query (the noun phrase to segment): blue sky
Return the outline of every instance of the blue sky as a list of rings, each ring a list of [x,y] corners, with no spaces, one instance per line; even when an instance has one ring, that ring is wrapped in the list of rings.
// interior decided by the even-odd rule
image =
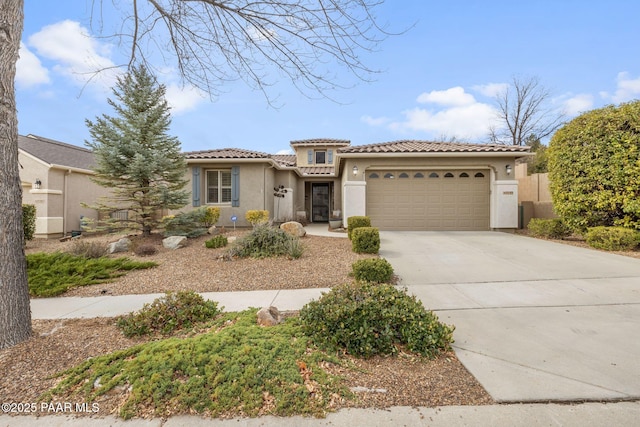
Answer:
[[[324,99],[310,99],[298,93],[288,81],[282,81],[271,90],[280,106],[272,109],[261,93],[253,92],[238,82],[224,86],[224,93],[212,101],[187,88],[181,91],[176,74],[170,71],[157,77],[168,87],[168,99],[173,108],[171,133],[180,139],[184,151],[232,147],[274,153],[290,150],[289,141],[310,138],[347,138],[357,145],[405,139],[437,140],[452,137],[471,142],[483,142],[495,116],[494,92],[514,76],[535,77],[552,93],[550,106],[572,117],[587,110],[640,98],[640,1],[628,0],[471,1],[388,0],[376,11],[381,22],[387,22],[392,31],[413,26],[408,32],[385,40],[376,52],[363,53],[363,63],[383,71],[374,81],[331,93],[340,103]],[[91,26],[91,0],[60,0],[55,2],[26,0],[23,42],[16,81],[20,135],[34,134],[81,146],[89,136],[84,120],[112,112],[106,102],[114,76],[105,74],[86,82],[91,70],[123,61],[122,48],[98,36]],[[104,1],[105,29],[117,26],[119,17],[111,14],[111,1]]]

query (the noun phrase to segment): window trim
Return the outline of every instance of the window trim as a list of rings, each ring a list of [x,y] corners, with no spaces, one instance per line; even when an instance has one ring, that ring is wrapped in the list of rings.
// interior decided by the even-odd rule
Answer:
[[[205,204],[210,205],[231,205],[233,198],[233,184],[232,169],[205,169],[205,198],[206,196]],[[218,179],[217,191],[218,195],[218,202],[212,201],[210,199],[210,188],[214,187],[209,183],[209,179],[210,173],[212,173],[217,171]],[[223,185],[223,173],[227,173],[229,176],[229,185]],[[224,201],[224,195],[223,190],[228,189],[228,201]]]

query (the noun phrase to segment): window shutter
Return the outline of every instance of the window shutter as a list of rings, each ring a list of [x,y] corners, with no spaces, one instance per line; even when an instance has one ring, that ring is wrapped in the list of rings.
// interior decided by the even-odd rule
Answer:
[[[232,196],[231,194],[232,207],[239,207],[240,205],[239,200],[240,202],[240,191],[239,170],[240,170],[239,166],[233,166],[231,169],[231,190]]]
[[[314,164],[313,154],[313,150],[308,150],[308,163],[309,165]]]
[[[331,149],[330,148],[327,152],[327,163],[329,164],[333,164],[333,150]]]
[[[192,207],[199,207],[201,204],[200,196],[201,190],[201,180],[200,178],[201,168],[193,165],[192,170]]]

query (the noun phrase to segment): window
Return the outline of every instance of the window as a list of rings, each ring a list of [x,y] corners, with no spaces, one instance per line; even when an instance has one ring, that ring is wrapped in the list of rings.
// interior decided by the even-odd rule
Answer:
[[[415,174],[414,177],[415,178],[424,178],[424,175],[421,173],[419,172]]]
[[[386,173],[384,176],[384,178],[389,179],[393,179],[395,178],[393,174],[391,173]]]
[[[445,173],[444,177],[447,178],[452,178],[455,176],[452,173],[448,172],[446,173]]]
[[[459,177],[464,178],[466,178],[470,176],[465,172],[464,172],[460,174]]]
[[[378,178],[379,178],[379,175],[378,174],[374,172],[375,173],[371,173],[369,176],[369,178],[373,179]]]
[[[319,150],[315,151],[315,164],[326,164],[326,151],[322,150]]]
[[[432,172],[431,174],[430,172],[429,178],[439,178],[439,177],[438,173],[434,172]]]
[[[231,170],[208,170],[206,173],[207,204],[216,204],[231,203]]]
[[[400,172],[399,178],[409,178],[409,175],[406,173],[402,172],[401,174]]]
[[[484,178],[485,175],[483,173],[479,172],[477,172],[474,176],[474,177],[479,178]]]

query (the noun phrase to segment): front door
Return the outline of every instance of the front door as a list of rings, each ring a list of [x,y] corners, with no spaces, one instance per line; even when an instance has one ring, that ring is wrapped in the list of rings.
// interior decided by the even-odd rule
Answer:
[[[330,188],[328,183],[317,184],[313,183],[312,186],[312,222],[321,222],[329,220],[330,204]]]

